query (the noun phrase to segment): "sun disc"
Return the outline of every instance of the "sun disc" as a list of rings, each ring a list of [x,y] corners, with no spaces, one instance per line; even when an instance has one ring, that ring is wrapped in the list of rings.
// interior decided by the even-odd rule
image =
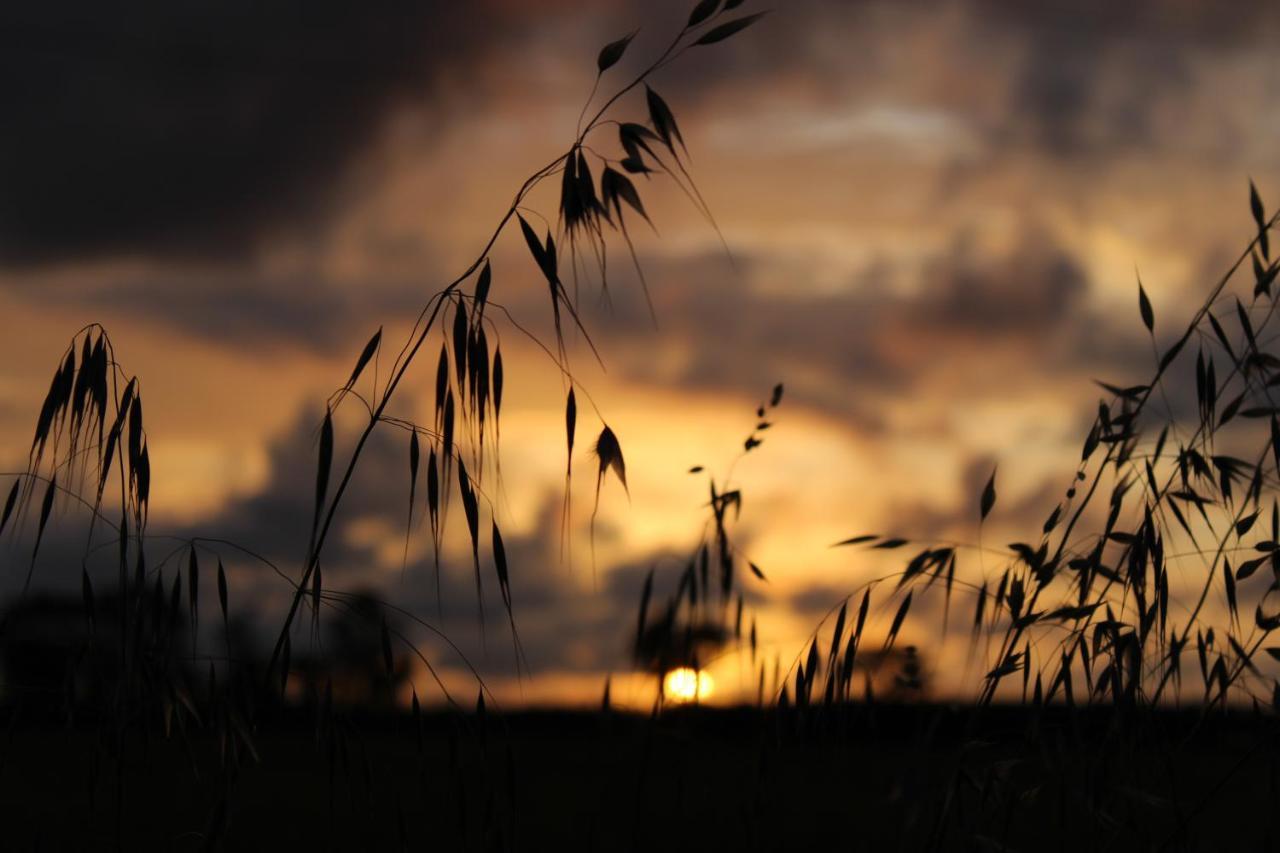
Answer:
[[[680,667],[667,672],[663,681],[663,694],[666,699],[678,703],[687,703],[697,701],[704,701],[710,697],[714,689],[714,680],[709,673],[689,667]]]

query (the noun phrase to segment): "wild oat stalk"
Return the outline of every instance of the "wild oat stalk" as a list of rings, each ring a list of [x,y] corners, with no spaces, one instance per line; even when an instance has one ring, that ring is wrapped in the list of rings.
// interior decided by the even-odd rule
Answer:
[[[976,595],[971,629],[975,646],[983,634],[997,642],[975,693],[982,704],[993,702],[1006,678],[1021,676],[1020,698],[1040,704],[1057,700],[1128,707],[1157,705],[1181,685],[1183,654],[1194,635],[1204,706],[1228,703],[1231,695],[1280,707],[1280,682],[1272,680],[1265,695],[1256,690],[1265,680],[1255,660],[1261,651],[1280,659],[1280,648],[1265,645],[1280,623],[1280,608],[1271,600],[1280,588],[1280,413],[1273,389],[1280,384],[1279,336],[1269,332],[1277,310],[1273,292],[1280,265],[1271,255],[1270,238],[1280,214],[1267,215],[1257,190],[1250,185],[1250,205],[1257,233],[1176,338],[1157,338],[1155,313],[1140,281],[1138,287],[1139,315],[1152,341],[1156,364],[1150,381],[1133,387],[1098,382],[1109,396],[1100,401],[1073,480],[1034,538],[1009,544],[1000,578],[957,579],[957,544],[935,544],[913,555],[900,573],[872,581],[868,587],[896,578],[899,606],[889,638],[900,628],[913,593],[922,594],[937,582],[945,594],[948,612],[953,587]],[[1202,574],[1196,599],[1182,612],[1171,594],[1170,565],[1195,560]],[[837,544],[896,550],[911,543],[903,538],[864,534]],[[1246,301],[1229,294],[1229,284],[1246,263],[1252,270],[1251,294]],[[1194,386],[1195,419],[1188,423],[1169,401]],[[978,502],[983,521],[997,503],[994,472]],[[1227,621],[1211,619],[1205,608],[1217,589]],[[859,637],[856,631],[842,666],[849,671]],[[1264,588],[1250,578],[1267,566],[1271,580]],[[1197,351],[1190,377],[1185,374],[1193,342]],[[1252,617],[1241,602],[1253,603]]]
[[[774,425],[771,419],[783,396],[783,385],[778,384],[755,411],[755,424],[723,476],[718,480],[699,464],[689,470],[691,475],[706,475],[709,494],[707,516],[697,542],[680,575],[676,589],[651,619],[650,615],[655,574],[652,568],[643,584],[632,656],[637,666],[658,676],[659,688],[655,701],[659,706],[664,698],[660,682],[665,673],[678,668],[690,668],[697,672],[714,657],[722,656],[733,642],[739,650],[745,638],[753,668],[757,665],[758,639],[756,617],[746,606],[744,568],[758,584],[768,582],[765,573],[735,542],[730,532],[741,511],[744,496],[732,477],[738,461],[763,443],[766,431]],[[760,662],[760,680],[764,679],[764,662]]]
[[[632,35],[607,44],[598,54],[596,81],[569,146],[525,179],[473,261],[426,302],[379,385],[374,368],[385,347],[381,328],[368,339],[344,384],[329,397],[319,435],[313,512],[302,569],[296,581],[268,559],[241,545],[217,539],[160,537],[147,531],[151,477],[140,382],[120,369],[108,334],[96,324],[78,331],[61,359],[38,419],[26,470],[15,477],[0,512],[0,533],[14,529],[33,504],[39,509],[27,579],[29,585],[58,494],[82,503],[92,516],[80,579],[91,648],[97,640],[96,624],[103,610],[88,569],[97,524],[110,527],[118,553],[119,675],[102,693],[111,697],[116,766],[122,768],[125,729],[149,726],[158,712],[166,734],[176,729],[185,742],[190,727],[211,727],[218,744],[219,767],[228,793],[245,757],[257,760],[255,711],[264,696],[282,695],[290,681],[292,628],[304,601],[318,632],[320,608],[377,621],[387,685],[399,678],[392,643],[404,644],[424,665],[451,704],[456,705],[427,655],[386,619],[389,612],[435,635],[471,666],[445,635],[417,616],[376,601],[370,616],[366,598],[324,587],[322,561],[345,495],[371,437],[382,426],[408,431],[409,505],[405,523],[413,525],[420,475],[425,477],[425,495],[439,590],[439,557],[451,496],[456,488],[470,538],[478,604],[482,601],[481,538],[484,526],[519,668],[526,664],[520,643],[504,542],[485,484],[497,483],[496,448],[506,375],[500,339],[501,319],[548,354],[564,379],[571,412],[566,425],[571,456],[578,398],[591,399],[572,374],[563,326],[573,325],[595,351],[578,313],[578,265],[594,266],[607,297],[607,250],[619,237],[627,247],[648,300],[648,286],[633,248],[629,218],[650,219],[632,176],[663,175],[675,183],[714,227],[714,221],[689,172],[684,139],[669,104],[649,85],[655,75],[691,49],[711,45],[740,32],[762,16],[733,14],[743,0],[700,1],[668,46],[592,109],[598,87],[630,47]],[[228,609],[235,596],[221,558],[232,553],[267,567],[294,590],[265,670],[233,653]],[[556,338],[551,346],[531,335],[499,302],[491,253],[500,236],[516,224],[547,290]],[[392,414],[391,403],[432,338],[442,344],[435,368],[435,419],[424,425]],[[334,709],[333,682],[327,678],[313,699],[318,743],[329,749],[331,775],[339,762],[349,774],[347,729]],[[223,629],[227,631],[226,656],[202,654],[196,631],[200,589],[216,588]],[[539,229],[530,224],[532,192],[555,175],[561,177],[556,227]],[[626,484],[622,445],[604,422],[594,446],[601,467],[596,486],[610,469]],[[353,402],[364,409],[364,425],[345,451],[336,416]],[[626,95],[644,88],[645,119],[631,122],[613,118]],[[225,793],[211,813],[204,838],[214,845],[226,830],[229,807]],[[168,540],[174,545],[158,563],[147,566],[147,547]],[[199,664],[208,664],[208,690],[193,692],[189,683]],[[570,295],[562,277],[564,247],[568,247],[574,287]],[[618,158],[603,155],[604,136],[616,130]],[[118,507],[107,496],[113,470],[119,489]],[[184,614],[192,625],[191,646],[185,651]],[[486,687],[472,668],[481,691],[477,709],[483,712]],[[465,789],[458,787],[460,814],[465,813]],[[372,393],[364,394],[369,372],[375,373]],[[215,660],[229,667],[220,682]],[[122,811],[126,799],[120,782],[117,804]],[[216,568],[216,581],[200,580]]]
[[[395,356],[386,379],[366,397],[361,383],[385,348],[381,328],[368,339],[345,383],[330,396],[320,429],[313,514],[302,571],[296,582],[251,551],[244,551],[288,580],[294,590],[263,678],[283,686],[288,678],[291,632],[301,604],[308,603],[317,629],[320,606],[330,600],[320,564],[347,490],[374,430],[390,426],[409,432],[409,526],[413,521],[420,471],[426,476],[425,492],[439,588],[439,555],[452,493],[461,501],[470,539],[480,619],[483,629],[481,531],[486,525],[491,554],[519,666],[523,663],[503,539],[485,487],[496,471],[493,446],[497,441],[506,374],[497,320],[503,319],[547,353],[563,376],[569,400],[568,449],[572,458],[577,396],[586,394],[573,375],[565,345],[564,322],[575,326],[595,351],[578,315],[578,263],[593,264],[607,293],[607,250],[611,239],[622,238],[648,292],[629,233],[629,216],[650,220],[632,176],[664,175],[675,183],[715,225],[688,169],[685,142],[670,106],[650,85],[654,75],[690,50],[723,41],[758,20],[761,14],[734,14],[742,0],[721,3],[701,0],[666,48],[592,108],[599,85],[630,47],[632,35],[610,43],[598,53],[596,80],[570,146],[524,180],[475,259],[427,302]],[[58,492],[68,492],[91,508],[90,546],[94,525],[104,518],[103,500],[114,460],[120,488],[120,522],[111,522],[119,549],[119,594],[139,614],[147,577],[183,554],[187,564],[187,610],[195,622],[201,571],[217,564],[220,605],[225,609],[229,587],[219,559],[201,561],[201,544],[187,539],[148,572],[144,550],[150,489],[150,466],[138,379],[125,380],[105,331],[95,325],[77,332],[61,361],[38,420],[27,471],[16,477],[5,502],[0,532],[32,503],[38,486],[43,488],[28,583]],[[546,286],[555,330],[554,346],[538,341],[490,294],[496,277],[490,255],[499,237],[515,223]],[[436,368],[434,421],[425,425],[391,414],[390,405],[431,337],[442,341]],[[557,174],[560,182],[556,231],[535,229],[526,216],[532,192]],[[601,478],[611,469],[626,483],[622,447],[614,431],[603,422],[595,447]],[[353,402],[363,407],[366,421],[344,455],[336,418],[339,411]],[[625,121],[612,117],[625,95],[644,87],[645,120]],[[565,245],[574,271],[574,295],[567,291],[561,273]],[[604,156],[602,134],[616,129],[619,158]],[[120,647],[126,661],[133,660],[131,635],[122,619]],[[94,586],[85,567],[82,586],[87,608],[93,603]],[[155,600],[179,602],[181,577],[175,574],[172,592]],[[485,506],[490,507],[488,525],[481,516]]]
[[[306,561],[272,654],[269,670],[277,665],[298,609],[317,569],[343,497],[370,437],[380,424],[392,423],[424,438],[430,447],[428,478],[438,477],[437,504],[430,508],[437,555],[441,528],[436,520],[447,502],[449,473],[453,467],[471,541],[481,627],[483,622],[479,510],[487,419],[496,422],[500,414],[502,380],[492,372],[502,361],[497,345],[491,350],[485,328],[493,328],[485,314],[493,274],[489,255],[499,237],[515,219],[536,265],[547,284],[556,337],[554,358],[568,385],[571,404],[575,385],[564,342],[562,310],[591,344],[561,278],[560,251],[551,232],[541,236],[521,213],[529,194],[550,176],[560,173],[559,245],[568,244],[575,264],[583,241],[597,260],[601,283],[606,282],[606,231],[620,234],[631,249],[625,210],[649,219],[634,183],[586,143],[593,134],[617,123],[624,172],[632,174],[663,173],[698,198],[682,158],[684,141],[669,105],[647,85],[652,76],[693,47],[712,44],[736,34],[761,16],[750,15],[716,23],[739,4],[700,3],[667,48],[626,84],[615,90],[581,127],[568,150],[528,176],[475,260],[427,302],[394,360],[386,383],[367,404],[368,420],[354,444],[331,496],[327,490],[333,458],[332,417],[381,345],[381,330],[370,340],[344,388],[331,401],[322,432],[314,517]],[[437,367],[436,422],[432,429],[387,416],[387,408],[433,330],[446,338]],[[644,85],[649,124],[606,120],[612,109],[625,95]],[[606,423],[596,444],[603,467],[621,471],[621,446]],[[622,58],[632,39],[628,36],[603,47],[597,59],[597,80]],[[521,658],[505,561],[495,567],[517,654]],[[470,475],[455,432],[458,420],[472,442]],[[593,157],[603,169],[598,191],[589,166]],[[451,331],[440,328],[446,311],[453,310]],[[502,540],[495,520],[492,524],[494,544]],[[568,419],[570,453],[574,423]],[[463,285],[478,274],[471,291]]]

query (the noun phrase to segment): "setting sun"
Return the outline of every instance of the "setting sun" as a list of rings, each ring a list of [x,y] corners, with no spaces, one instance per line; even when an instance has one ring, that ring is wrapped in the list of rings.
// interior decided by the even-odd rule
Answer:
[[[714,691],[714,679],[707,672],[687,667],[682,667],[667,672],[663,681],[663,694],[666,699],[677,703],[700,702],[708,699]]]
[[[0,0],[0,710],[3,849],[360,849],[651,850],[886,848],[903,853],[965,849],[1280,850],[1273,805],[1280,771],[1280,137],[1280,0],[502,0],[316,3]]]

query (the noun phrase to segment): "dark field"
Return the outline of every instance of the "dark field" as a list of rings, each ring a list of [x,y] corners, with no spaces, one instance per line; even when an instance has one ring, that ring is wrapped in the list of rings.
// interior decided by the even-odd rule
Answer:
[[[1280,272],[1274,11],[1280,4],[1042,4],[955,0],[900,18],[902,4],[685,0],[674,3],[417,3],[331,15],[318,3],[267,15],[233,0],[137,16],[76,1],[46,18],[35,3],[1,28],[11,120],[0,142],[0,317],[8,322],[0,412],[0,850],[225,851],[1280,851]],[[616,711],[616,675],[660,697],[652,715]],[[524,685],[543,701],[579,711],[528,711]],[[712,692],[736,662],[739,690]]]
[[[656,720],[628,715],[544,712],[501,717],[424,716],[418,738],[412,717],[367,717],[335,724],[348,734],[317,739],[309,721],[280,718],[258,730],[259,762],[244,754],[238,775],[218,772],[217,743],[200,734],[127,743],[123,767],[109,757],[113,749],[82,729],[23,725],[7,740],[1,775],[8,850],[199,849],[221,832],[224,849],[438,850],[799,850],[1275,850],[1278,759],[1274,722],[1248,714],[1145,713],[1126,719],[1051,709],[1038,718],[1024,710],[877,706],[761,714],[750,710],[692,710],[665,714]],[[224,823],[219,802],[228,790]]]

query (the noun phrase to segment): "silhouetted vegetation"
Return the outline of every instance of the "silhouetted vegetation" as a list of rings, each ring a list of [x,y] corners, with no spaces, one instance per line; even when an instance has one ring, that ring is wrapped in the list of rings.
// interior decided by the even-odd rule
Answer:
[[[479,676],[465,697],[448,686],[413,634],[428,631],[470,665],[426,615],[330,583],[323,571],[349,485],[375,432],[404,432],[407,527],[427,525],[438,574],[448,515],[462,513],[482,632],[494,633],[482,590],[496,582],[517,670],[527,668],[506,546],[494,513],[505,374],[501,334],[529,336],[563,379],[566,465],[562,538],[574,514],[570,477],[586,400],[595,462],[590,538],[606,477],[627,488],[624,444],[573,374],[571,343],[597,348],[578,312],[581,286],[608,288],[607,249],[625,246],[648,297],[629,227],[648,216],[638,185],[652,175],[670,180],[715,230],[672,107],[650,85],[653,74],[684,55],[734,36],[761,18],[737,0],[701,0],[670,44],[630,79],[596,96],[632,43],[627,35],[599,51],[595,85],[570,145],[524,181],[475,258],[428,301],[399,347],[373,332],[316,429],[314,507],[301,566],[277,566],[244,544],[199,537],[176,541],[150,534],[151,468],[141,380],[123,367],[108,332],[95,324],[75,333],[59,362],[37,420],[27,464],[6,491],[0,530],[31,546],[23,592],[0,616],[5,746],[0,756],[0,799],[27,805],[6,830],[17,846],[204,849],[315,846],[378,849],[718,848],[797,849],[838,842],[856,849],[1215,849],[1229,835],[1249,850],[1280,844],[1264,806],[1278,796],[1280,684],[1264,664],[1280,652],[1280,415],[1273,290],[1280,268],[1269,242],[1279,220],[1250,185],[1251,241],[1184,326],[1156,316],[1140,282],[1137,315],[1152,340],[1152,373],[1143,383],[1106,382],[1073,479],[1037,530],[1004,548],[982,540],[987,522],[1001,511],[997,473],[974,499],[975,544],[914,541],[909,530],[850,536],[839,547],[910,553],[900,570],[858,585],[833,604],[793,662],[764,656],[752,598],[768,596],[768,573],[733,536],[744,495],[733,476],[737,460],[765,444],[785,393],[774,385],[724,476],[692,468],[707,484],[706,516],[665,600],[649,572],[633,624],[618,626],[636,667],[659,684],[650,714],[615,709],[606,681],[599,713],[503,713]],[[743,659],[757,684],[755,705],[717,709],[667,703],[661,678],[729,654]],[[504,273],[490,257],[500,236],[517,232],[546,291],[554,340],[539,341],[502,303]],[[87,528],[78,573],[79,596],[46,592],[36,583],[56,507],[76,507]],[[246,606],[223,562],[234,559],[277,581],[288,600],[264,643],[236,609]],[[967,631],[974,676],[965,700],[942,704],[931,693],[931,665],[954,625]],[[422,424],[392,408],[413,367],[433,392],[431,421]],[[928,596],[943,599],[936,648],[898,640]],[[419,666],[437,681],[444,710],[429,708],[409,676]],[[558,183],[556,224],[531,207],[534,189]],[[1176,584],[1191,575],[1194,597],[1180,603]]]

